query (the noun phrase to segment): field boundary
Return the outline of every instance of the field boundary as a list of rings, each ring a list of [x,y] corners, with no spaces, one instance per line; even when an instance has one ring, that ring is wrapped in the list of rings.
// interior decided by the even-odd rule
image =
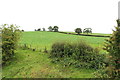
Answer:
[[[86,36],[99,37],[111,37],[109,36],[97,35],[84,34],[78,34],[66,32],[60,32],[58,33],[68,34],[75,35]]]

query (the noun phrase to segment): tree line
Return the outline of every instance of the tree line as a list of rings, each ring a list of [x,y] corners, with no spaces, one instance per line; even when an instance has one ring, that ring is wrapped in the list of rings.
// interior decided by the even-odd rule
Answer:
[[[79,34],[83,32],[84,33],[88,33],[86,34],[91,33],[92,33],[92,29],[90,28],[85,28],[82,32],[82,29],[80,28],[76,28],[75,31],[78,35]]]
[[[60,32],[58,31],[59,27],[57,26],[52,26],[54,27],[50,26],[49,25],[48,30],[51,32]],[[35,31],[46,31],[46,29],[44,28],[40,29],[42,28],[37,28],[39,29],[35,29]]]
[[[83,32],[81,28],[76,28],[75,31],[77,34],[84,33],[88,33],[86,34],[91,33],[92,33],[92,28],[87,28],[83,29]],[[51,32],[59,32],[58,28],[59,30],[59,27],[57,26],[52,26],[54,27],[50,26],[49,25],[48,30]],[[42,28],[37,28],[39,29],[35,29],[35,31],[46,31],[46,29],[44,28],[40,29]]]

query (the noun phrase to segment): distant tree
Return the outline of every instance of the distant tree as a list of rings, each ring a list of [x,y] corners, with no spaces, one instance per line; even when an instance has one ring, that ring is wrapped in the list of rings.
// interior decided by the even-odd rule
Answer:
[[[23,32],[24,32],[24,30],[20,30]]]
[[[58,32],[59,27],[58,26],[54,26],[53,29],[54,32]]]
[[[81,28],[77,28],[76,27],[75,32],[79,34],[82,33],[82,29]]]
[[[45,30],[46,32],[45,28],[42,28],[44,32]]]
[[[48,31],[51,31],[52,33],[53,29],[50,25],[48,29],[50,30]]]
[[[88,33],[86,34],[91,33],[92,33],[92,29],[90,28],[85,28],[83,31],[83,33]]]
[[[35,31],[37,31],[36,28]]]
[[[41,31],[41,28],[40,28],[36,31]]]

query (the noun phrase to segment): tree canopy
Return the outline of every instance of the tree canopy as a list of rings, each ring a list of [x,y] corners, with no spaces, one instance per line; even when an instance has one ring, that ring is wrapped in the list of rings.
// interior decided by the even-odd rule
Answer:
[[[79,34],[82,33],[82,29],[81,28],[77,28],[76,27],[75,32]]]
[[[53,29],[54,32],[58,32],[59,27],[58,26],[54,26]]]
[[[85,28],[83,31],[83,33],[88,33],[86,34],[91,33],[92,33],[92,29],[90,28]]]
[[[52,26],[50,26],[48,27],[49,31],[51,31],[52,33],[53,29]]]

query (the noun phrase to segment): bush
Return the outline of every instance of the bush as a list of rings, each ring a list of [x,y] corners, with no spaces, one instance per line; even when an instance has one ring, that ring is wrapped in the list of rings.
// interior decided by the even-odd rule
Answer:
[[[1,29],[2,29],[2,64],[4,64],[8,62],[14,55],[14,52],[17,46],[17,44],[19,37],[20,30],[16,28],[18,28],[19,27],[12,25],[10,25],[10,26],[6,24],[4,24]]]
[[[60,61],[64,62],[65,65],[65,62],[67,66],[69,64],[67,63],[74,65],[76,67],[81,67],[79,68],[83,67],[88,68],[93,68],[97,69],[101,66],[99,65],[104,65],[102,64],[106,62],[104,62],[105,55],[101,54],[99,54],[99,50],[93,48],[89,45],[86,43],[82,41],[74,43],[66,42],[57,42],[52,45],[52,48],[51,53],[50,53],[52,58],[58,61]]]

